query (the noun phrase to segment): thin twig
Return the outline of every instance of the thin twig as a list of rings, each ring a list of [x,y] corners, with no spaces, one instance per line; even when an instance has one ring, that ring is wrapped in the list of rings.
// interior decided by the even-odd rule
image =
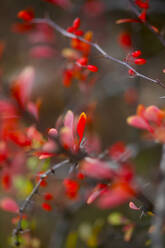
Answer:
[[[160,183],[157,191],[157,195],[155,203],[155,215],[152,222],[154,229],[151,235],[152,244],[152,248],[162,248],[164,247],[163,240],[163,233],[162,235],[163,230],[162,230],[165,217],[165,143],[162,148],[162,156],[160,164]]]
[[[161,44],[165,47],[165,40],[164,38],[160,33],[156,32],[152,25],[146,20],[147,21],[141,23],[145,25],[143,26],[145,26],[157,37]],[[141,13],[137,6],[136,6],[134,1],[130,0],[128,0],[130,4],[131,8],[136,15],[138,17],[139,17]]]
[[[54,29],[60,33],[64,36],[73,39],[77,39],[85,43],[90,45],[90,46],[94,48],[105,58],[112,61],[122,65],[130,70],[132,70],[133,71],[135,76],[145,79],[156,84],[161,86],[161,87],[165,88],[165,85],[158,79],[154,79],[150,77],[140,73],[137,71],[131,66],[126,62],[116,58],[110,55],[105,51],[96,43],[95,43],[88,41],[82,37],[76,35],[72,33],[68,32],[53,21],[51,19],[45,18],[35,18],[33,21],[33,23],[46,23],[52,27]]]
[[[24,201],[22,205],[19,209],[19,220],[16,227],[13,232],[13,236],[15,237],[15,246],[17,246],[17,248],[20,244],[19,240],[19,236],[22,232],[23,231],[22,226],[22,222],[24,213],[25,213],[27,208],[30,204],[32,199],[36,193],[37,193],[41,183],[43,179],[47,178],[50,174],[54,174],[57,168],[58,169],[60,167],[69,163],[69,161],[68,159],[56,164],[46,171],[46,172],[41,175],[39,180],[36,184],[31,192]]]

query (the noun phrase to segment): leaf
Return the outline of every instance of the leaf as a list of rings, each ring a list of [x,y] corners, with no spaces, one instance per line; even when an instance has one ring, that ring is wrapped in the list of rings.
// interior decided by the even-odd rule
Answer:
[[[148,107],[147,107],[144,112],[144,117],[149,121],[155,122],[159,124],[157,125],[159,125],[164,116],[163,110],[162,112],[158,107],[157,107],[153,105],[152,105]]]
[[[83,137],[84,132],[85,128],[86,122],[87,117],[85,113],[84,112],[82,113],[81,114],[79,118],[79,120],[77,126],[77,132],[79,136],[79,144],[80,144]]]
[[[76,248],[77,240],[78,240],[78,236],[77,232],[72,232],[74,231],[70,232],[67,238],[66,243],[66,248]]]
[[[141,22],[139,20],[135,19],[127,18],[123,18],[125,19],[118,19],[116,22],[116,24],[129,23],[136,23]]]
[[[11,89],[13,97],[17,100],[18,104],[23,108],[25,108],[26,105],[30,98],[31,93],[32,89],[33,81],[34,83],[35,72],[33,67],[29,66],[26,66],[23,71],[19,74],[13,84]]]
[[[150,131],[151,129],[149,125],[142,117],[138,116],[132,116],[127,118],[127,123],[132,126],[138,128]]]
[[[124,240],[127,242],[129,242],[132,236],[134,229],[134,225],[132,224],[128,224],[128,225],[124,227],[124,232],[125,232],[124,236]]]
[[[60,133],[60,139],[61,143],[65,149],[71,148],[69,149],[73,148],[74,144],[74,141],[73,132],[70,128],[66,127],[62,127],[64,128],[61,128]]]
[[[73,132],[73,126],[74,122],[73,124],[74,120],[74,116],[73,112],[69,110],[68,112],[67,110],[67,112],[64,119],[64,126],[72,130]]]
[[[140,210],[140,208],[136,206],[133,202],[129,202],[129,207],[134,210]]]
[[[89,196],[87,200],[87,204],[90,204],[98,198],[102,193],[106,191],[106,185],[102,184],[98,184],[94,189],[93,191]]]
[[[111,169],[109,164],[98,159],[89,158],[87,157],[81,164],[82,172],[86,175],[90,177],[92,177],[102,179],[100,178],[108,179],[112,178],[115,174],[114,170]]]
[[[31,48],[29,53],[32,58],[36,58],[41,59],[41,58],[45,59],[49,59],[55,56],[56,52],[54,51],[56,50],[47,45],[38,45],[36,46],[35,46]]]
[[[18,194],[19,193],[21,197],[26,197],[30,192],[31,194],[32,188],[33,190],[33,185],[31,181],[22,176],[15,176],[13,182],[14,180],[14,187],[18,190]]]
[[[108,223],[111,223],[109,224],[116,226],[124,224],[123,223],[122,218],[123,220],[123,218],[122,214],[117,212],[115,212],[111,213],[108,217]]]
[[[19,209],[18,205],[17,204],[12,198],[8,197],[5,198],[4,197],[1,201],[0,199],[0,207],[5,211],[11,212],[14,213],[18,213]]]
[[[135,192],[133,188],[129,184],[122,182],[117,182],[119,183],[114,183],[110,188],[110,189],[104,192],[100,197],[98,201],[98,206],[105,209],[106,208],[112,208],[120,205],[127,201],[131,198],[135,196],[136,193]]]

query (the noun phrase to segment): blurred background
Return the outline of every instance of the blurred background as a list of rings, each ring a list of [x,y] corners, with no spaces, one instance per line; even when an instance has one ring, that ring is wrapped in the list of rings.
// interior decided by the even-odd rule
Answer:
[[[164,59],[165,55],[165,49],[155,35],[148,30],[142,23],[126,23],[118,25],[115,22],[119,19],[136,17],[127,0],[56,0],[54,4],[41,0],[13,0],[1,0],[0,15],[0,38],[5,44],[5,50],[0,62],[2,74],[1,79],[6,88],[10,87],[14,78],[26,66],[34,66],[36,75],[32,98],[36,100],[39,96],[42,100],[40,115],[40,130],[46,133],[48,128],[54,127],[58,116],[70,109],[76,114],[86,111],[90,106],[94,106],[94,118],[92,128],[99,138],[101,150],[114,143],[121,140],[133,146],[138,155],[134,159],[135,169],[145,182],[147,195],[151,195],[157,182],[155,178],[160,158],[160,145],[144,141],[139,132],[127,125],[126,118],[135,113],[138,104],[155,105],[165,109],[165,99],[159,98],[165,95],[164,89],[143,79],[130,77],[126,68],[104,58],[96,51],[92,49],[90,56],[90,64],[98,65],[99,71],[94,79],[94,83],[86,95],[83,89],[75,79],[69,88],[63,86],[63,72],[66,66],[66,59],[63,55],[63,49],[70,46],[70,40],[54,31],[52,46],[55,55],[48,58],[39,58],[32,53],[34,33],[26,34],[13,31],[13,25],[18,22],[17,14],[20,10],[33,7],[36,17],[43,17],[48,16],[63,28],[70,26],[76,17],[80,17],[82,30],[93,31],[93,41],[97,42],[107,53],[123,61],[132,50],[141,50],[143,57],[148,61],[145,65],[135,68],[140,72],[155,79],[159,78],[163,82],[165,82],[165,75],[162,71],[165,67]],[[38,209],[34,204],[32,229],[33,243],[24,247],[60,248],[65,247],[71,248],[78,247],[127,247],[145,247],[149,238],[148,230],[150,223],[150,218],[145,216],[141,219],[138,213],[131,211],[126,204],[118,209],[102,211],[93,205],[89,206],[70,204],[66,211],[54,209],[50,214]],[[165,0],[150,0],[150,7],[147,14],[149,22],[158,28],[163,36],[165,32]],[[14,215],[0,211],[1,230],[0,235],[0,247],[8,247],[9,236],[12,230],[11,217]],[[123,240],[123,231],[115,221],[119,213],[132,222],[137,224],[129,242]]]

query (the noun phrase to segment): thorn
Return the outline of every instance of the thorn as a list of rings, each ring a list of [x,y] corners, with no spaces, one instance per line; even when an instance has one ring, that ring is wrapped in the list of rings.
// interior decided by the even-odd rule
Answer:
[[[55,171],[52,167],[51,169],[51,173],[54,174],[55,174]]]

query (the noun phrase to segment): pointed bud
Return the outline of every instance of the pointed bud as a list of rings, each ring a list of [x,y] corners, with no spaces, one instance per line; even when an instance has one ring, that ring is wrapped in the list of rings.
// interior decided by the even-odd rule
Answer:
[[[85,128],[86,122],[87,117],[85,113],[84,112],[82,113],[81,114],[79,118],[79,120],[77,126],[77,132],[79,136],[79,144],[80,144],[83,137],[84,132]]]

